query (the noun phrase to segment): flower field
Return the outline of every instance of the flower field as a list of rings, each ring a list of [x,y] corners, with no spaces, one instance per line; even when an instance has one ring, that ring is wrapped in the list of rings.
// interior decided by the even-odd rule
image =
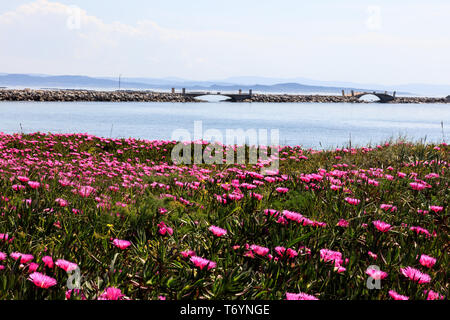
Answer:
[[[450,147],[443,143],[439,145],[398,142],[369,147],[319,151],[294,147],[279,147],[279,170],[262,173],[265,163],[241,165],[175,165],[170,158],[176,142],[101,138],[84,134],[45,134],[9,135],[0,133],[0,299],[174,300],[187,299],[305,299],[336,300],[347,299],[426,300],[447,299],[449,294],[448,270],[449,260],[448,224]]]

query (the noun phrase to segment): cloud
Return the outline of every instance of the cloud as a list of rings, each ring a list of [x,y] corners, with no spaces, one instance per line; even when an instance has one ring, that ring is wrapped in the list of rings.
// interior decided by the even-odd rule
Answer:
[[[415,9],[407,8],[409,15],[401,16],[401,7],[382,7],[380,20],[376,17],[368,22],[366,8],[361,8],[361,15],[345,22],[344,33],[339,30],[341,19],[320,21],[320,14],[308,28],[308,21],[300,21],[284,31],[281,25],[269,34],[261,32],[254,34],[209,29],[193,31],[163,27],[151,20],[142,20],[132,24],[117,22],[108,23],[80,8],[46,0],[36,0],[0,14],[0,43],[4,44],[0,50],[0,72],[21,73],[82,74],[97,76],[110,76],[122,74],[126,77],[137,76],[157,77],[176,76],[199,80],[240,75],[254,75],[278,77],[296,77],[301,76],[325,80],[336,79],[349,81],[380,82],[424,81],[435,82],[447,79],[450,72],[450,40],[444,32],[426,33],[413,24],[411,15]],[[437,25],[442,26],[442,12],[434,8],[422,20],[430,24],[433,20]],[[352,26],[360,21],[360,29]],[[407,30],[401,26],[409,22]]]
[[[0,41],[9,45],[0,52],[0,58],[4,61],[12,61],[19,66],[20,72],[29,72],[36,69],[35,62],[39,63],[41,72],[71,73],[104,74],[126,72],[136,75],[162,75],[165,70],[169,74],[177,74],[177,70],[192,69],[198,68],[202,72],[210,68],[225,71],[225,66],[241,60],[246,60],[249,54],[255,54],[265,46],[262,38],[248,36],[244,34],[210,30],[195,32],[163,28],[151,20],[138,21],[134,26],[117,22],[107,23],[79,8],[45,0],[37,0],[0,15]],[[215,57],[212,62],[211,56]]]

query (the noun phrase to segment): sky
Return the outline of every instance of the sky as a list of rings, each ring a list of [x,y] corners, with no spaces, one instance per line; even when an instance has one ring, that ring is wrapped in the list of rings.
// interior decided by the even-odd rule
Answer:
[[[354,0],[326,0],[314,1],[292,0],[232,0],[222,1],[200,0],[94,0],[57,0],[0,0],[0,73],[36,73],[62,75],[116,76],[161,78],[176,77],[194,80],[215,80],[238,76],[255,76],[285,78],[303,77],[318,80],[347,81],[363,83],[394,84],[421,83],[450,85],[450,1]]]

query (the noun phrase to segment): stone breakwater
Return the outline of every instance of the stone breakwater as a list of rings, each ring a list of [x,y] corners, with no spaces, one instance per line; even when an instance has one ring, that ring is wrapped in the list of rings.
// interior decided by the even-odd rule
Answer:
[[[101,102],[202,102],[201,97],[196,99],[192,97],[178,93],[170,93],[146,91],[132,91],[128,90],[114,91],[72,90],[36,90],[26,89],[20,90],[0,89],[0,101],[46,101],[63,102],[78,101]],[[305,95],[283,94],[254,94],[249,98],[242,101],[245,102],[282,103],[366,103],[368,102],[351,96],[325,95]],[[397,97],[392,103],[450,103],[450,97],[445,98],[419,97]]]
[[[298,103],[368,103],[368,101],[354,97],[350,96],[346,96],[318,95],[291,95],[283,94],[285,95],[271,94],[253,94],[251,98],[243,101],[246,102],[258,102],[281,103],[297,102]],[[394,101],[387,103],[450,103],[450,99],[448,98],[415,97],[396,97]]]
[[[33,90],[26,89],[22,90],[0,90],[0,101],[40,101],[63,102],[78,101],[101,102],[200,102],[200,101],[188,96],[183,96],[182,94],[144,91],[102,91],[80,90]]]

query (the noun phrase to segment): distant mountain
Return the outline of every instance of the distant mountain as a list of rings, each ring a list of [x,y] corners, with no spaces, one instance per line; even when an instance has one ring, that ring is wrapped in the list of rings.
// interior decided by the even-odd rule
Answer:
[[[277,78],[263,77],[244,76],[240,77],[232,77],[220,80],[219,81],[245,84],[249,85],[257,83],[267,85],[272,85],[280,83],[300,83],[305,85],[347,88],[370,88],[371,90],[409,92],[421,95],[436,96],[446,96],[450,94],[450,85],[411,84],[402,84],[389,86],[372,83],[360,83],[337,81],[323,81],[297,77],[298,78]]]
[[[9,74],[5,75],[0,75],[0,86],[24,87],[55,88],[71,88],[75,89],[86,88],[118,88],[118,80],[114,81],[112,80],[95,78],[84,76],[49,76],[37,75],[15,74]],[[151,86],[149,85],[138,83],[129,82],[121,84],[121,88],[151,88]]]
[[[378,88],[370,87],[356,86],[327,85],[329,86],[314,84],[314,81],[304,79],[306,83],[300,83],[296,81],[284,82],[277,78],[245,77],[238,77],[215,81],[195,81],[178,78],[147,78],[143,77],[127,78],[122,77],[120,83],[120,89],[142,89],[169,90],[173,87],[179,90],[182,88],[189,90],[222,91],[236,91],[240,89],[247,91],[251,89],[255,92],[290,93],[306,93],[341,94],[342,89],[349,93],[351,90],[358,91],[373,91]],[[71,75],[54,76],[38,74],[0,74],[0,87],[13,87],[22,88],[26,87],[35,88],[87,89],[119,89],[119,77],[94,77]],[[407,92],[397,91],[398,94],[407,94]]]

